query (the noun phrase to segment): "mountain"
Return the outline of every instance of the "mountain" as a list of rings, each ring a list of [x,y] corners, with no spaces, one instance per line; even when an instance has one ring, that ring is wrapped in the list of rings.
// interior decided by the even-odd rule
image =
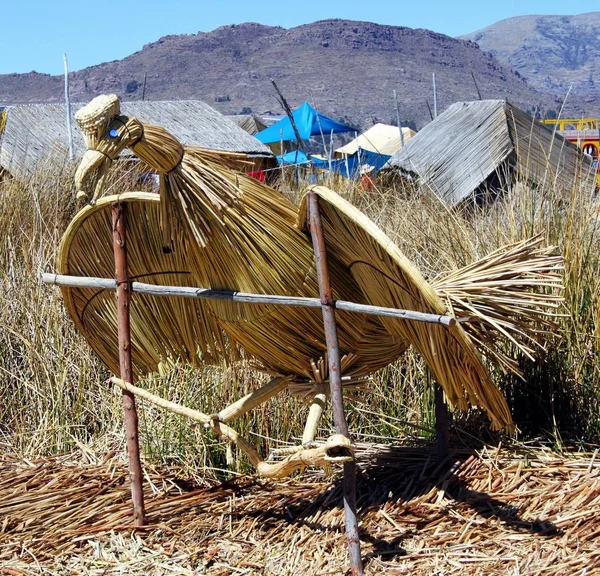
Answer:
[[[517,71],[526,78],[530,86],[544,92],[550,92],[564,96],[573,82],[572,95],[582,102],[582,107],[595,115],[600,114],[600,11],[572,16],[540,16],[536,15],[516,17],[500,21],[486,28],[461,37],[462,39],[474,41],[484,50],[489,52],[505,65]]]
[[[439,112],[456,101],[478,99],[474,76],[483,98],[507,99],[527,110],[540,106],[555,108],[559,105],[556,97],[534,91],[522,77],[468,40],[456,39],[426,30],[341,20],[327,20],[286,30],[253,23],[221,27],[212,32],[164,37],[123,59],[87,68],[69,75],[72,101],[87,101],[99,93],[114,92],[126,99],[141,99],[144,89],[146,99],[201,99],[227,114],[252,111],[256,113],[282,113],[269,78],[274,79],[293,108],[308,99],[320,112],[362,127],[378,122],[395,123],[397,117],[392,90],[398,90],[402,120],[419,126],[430,120],[427,104],[433,109],[432,72],[436,75]],[[0,103],[57,102],[63,99],[62,77],[33,73],[0,75]]]

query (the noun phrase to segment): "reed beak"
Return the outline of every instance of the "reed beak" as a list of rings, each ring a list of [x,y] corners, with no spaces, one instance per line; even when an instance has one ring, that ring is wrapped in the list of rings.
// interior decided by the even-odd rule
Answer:
[[[75,183],[77,191],[77,198],[86,198],[91,195],[92,199],[92,203],[97,200],[101,192],[112,162],[110,158],[103,153],[96,150],[88,150],[84,155],[79,165],[75,175]]]

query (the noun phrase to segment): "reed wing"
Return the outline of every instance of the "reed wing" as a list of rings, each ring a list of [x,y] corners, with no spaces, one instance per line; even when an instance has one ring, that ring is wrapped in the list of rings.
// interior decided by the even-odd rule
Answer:
[[[171,254],[163,254],[163,239],[159,225],[160,217],[159,196],[151,193],[132,192],[117,196],[107,196],[81,210],[73,219],[63,237],[58,256],[58,273],[71,275],[110,278],[114,277],[114,266],[111,207],[116,202],[126,202],[128,209],[126,233],[127,239],[126,245],[130,278],[136,281],[176,286],[198,286],[193,278],[186,258],[189,248],[184,234],[175,234],[177,245]],[[138,374],[155,371],[161,361],[175,357],[198,365],[201,361],[214,362],[230,348],[216,318],[210,313],[206,302],[187,298],[157,298],[134,293],[132,297],[131,316],[132,350],[134,368]],[[115,294],[111,291],[86,288],[72,288],[62,287],[66,307],[77,328],[101,359],[113,372],[118,373],[118,348]]]
[[[335,254],[336,258],[347,268],[367,298],[370,304],[431,313],[445,314],[449,311],[420,273],[389,238],[365,215],[334,192],[324,187],[317,186],[310,189],[318,195],[328,253]],[[392,318],[381,318],[381,322],[389,332],[403,341],[410,342],[423,358],[442,387],[450,403],[464,409],[469,405],[484,407],[495,430],[512,426],[512,419],[505,398],[492,382],[489,374],[471,340],[458,324],[452,330],[439,325],[408,321]],[[305,195],[300,209],[299,226],[307,231],[307,204]]]

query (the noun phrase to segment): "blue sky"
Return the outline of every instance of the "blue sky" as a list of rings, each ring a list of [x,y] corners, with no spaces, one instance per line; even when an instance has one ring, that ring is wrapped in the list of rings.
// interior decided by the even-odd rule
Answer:
[[[331,0],[304,0],[300,2],[233,0],[191,0],[97,1],[93,4],[79,0],[3,0],[0,4],[0,73],[25,72],[35,71],[53,74],[62,73],[62,53],[67,52],[71,71],[107,61],[123,58],[162,36],[174,34],[206,32],[223,25],[250,21],[287,28],[329,18],[341,18],[428,29],[453,36],[469,33],[511,16],[530,14],[578,14],[592,11],[594,2],[576,0],[568,2],[530,0],[494,2],[484,0],[457,2],[450,0],[409,1],[395,0],[347,1]]]

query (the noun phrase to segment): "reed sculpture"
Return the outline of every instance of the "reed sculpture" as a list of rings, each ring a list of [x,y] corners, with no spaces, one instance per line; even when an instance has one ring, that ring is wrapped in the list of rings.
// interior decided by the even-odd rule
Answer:
[[[118,201],[128,206],[127,241],[129,277],[133,281],[261,294],[319,297],[319,289],[308,225],[306,196],[299,208],[273,188],[226,167],[213,151],[183,146],[164,129],[121,115],[117,96],[99,96],[75,115],[89,146],[76,174],[76,184],[81,196],[91,195],[91,202],[76,215],[64,235],[58,257],[58,274],[104,278],[114,276],[110,207]],[[482,355],[506,369],[516,371],[518,366],[500,349],[504,340],[532,355],[538,329],[547,329],[560,300],[561,262],[536,238],[502,249],[479,262],[428,283],[388,237],[360,211],[326,187],[313,187],[309,192],[318,195],[334,299],[453,316],[459,320],[452,328],[402,319],[336,311],[342,376],[350,386],[402,356],[411,345],[423,357],[452,407],[481,406],[487,413],[494,429],[510,428],[513,422],[504,397],[492,382]],[[318,309],[241,304],[230,300],[157,299],[136,293],[130,310],[133,369],[137,375],[157,370],[159,364],[175,357],[197,365],[223,358],[251,357],[261,369],[273,375],[274,381],[217,415],[196,417],[223,433],[226,422],[287,388],[314,400],[303,441],[313,441],[329,375],[322,314]],[[111,292],[85,287],[62,287],[66,306],[76,326],[107,366],[117,373],[117,317]],[[102,187],[111,164],[126,147],[160,177],[160,194],[141,192],[101,197]]]
[[[514,426],[506,401],[492,381],[482,355],[505,370],[518,371],[517,366],[498,344],[505,340],[531,356],[538,330],[549,329],[561,296],[560,260],[536,238],[499,250],[480,261],[428,283],[388,237],[361,212],[326,187],[311,187],[298,208],[275,190],[236,171],[213,151],[184,146],[164,129],[121,115],[118,97],[112,95],[95,98],[75,115],[89,147],[75,175],[80,198],[91,195],[91,201],[72,220],[59,247],[58,266],[66,308],[79,330],[108,367],[122,376],[110,380],[123,389],[135,525],[145,523],[134,395],[198,421],[237,444],[262,476],[281,477],[307,465],[344,464],[344,507],[352,574],[363,574],[356,508],[355,461],[342,403],[342,385],[356,385],[373,372],[402,356],[411,345],[423,357],[451,406],[481,406],[487,413],[495,430]],[[157,370],[160,364],[177,358],[198,365],[226,356],[234,360],[242,355],[255,361],[273,380],[211,416],[158,397],[133,384],[134,376]],[[301,444],[278,462],[267,462],[228,423],[287,388],[312,400]],[[134,192],[116,196],[100,196],[111,164],[126,147],[159,177],[159,194]],[[323,446],[313,444],[329,385],[336,431]],[[250,295],[255,303],[259,294],[286,297],[287,305],[246,304],[235,293]],[[155,298],[158,289],[175,292],[193,292],[194,298]],[[435,322],[413,321],[419,312],[435,317]],[[365,312],[365,305],[379,306],[380,316]],[[321,311],[304,305],[317,297]],[[117,289],[117,307],[108,288]],[[382,307],[395,314],[381,316]],[[398,315],[399,308],[414,316]]]

